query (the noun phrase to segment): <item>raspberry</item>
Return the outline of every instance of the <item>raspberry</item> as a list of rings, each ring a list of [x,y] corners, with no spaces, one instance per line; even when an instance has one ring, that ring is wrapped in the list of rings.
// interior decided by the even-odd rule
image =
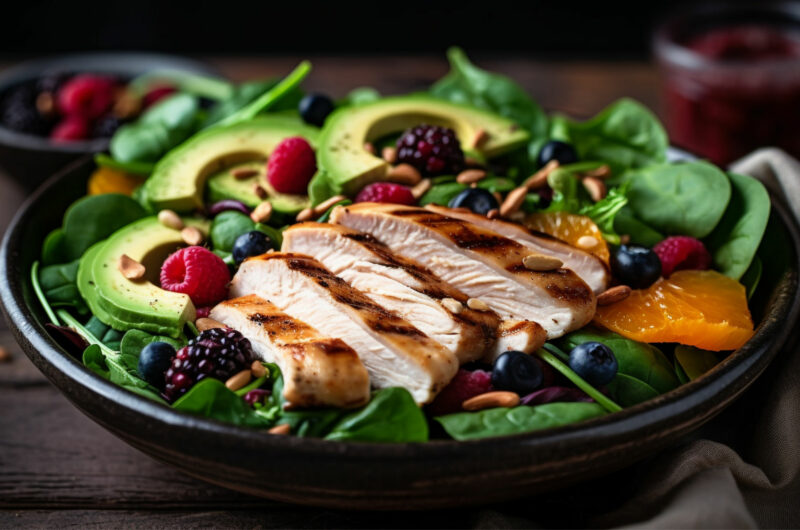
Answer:
[[[367,202],[390,203],[409,205],[414,205],[416,200],[408,187],[394,183],[384,182],[377,182],[368,185],[361,190],[355,198],[355,202]]]
[[[267,165],[267,178],[272,187],[280,193],[299,194],[305,194],[308,185],[316,170],[316,161],[314,151],[308,142],[303,137],[293,137],[282,140],[270,156]]]
[[[677,270],[704,270],[709,269],[712,261],[712,257],[701,241],[691,237],[685,236],[673,236],[665,239],[654,246],[652,250],[657,254],[662,264],[662,273],[664,277],[667,277],[673,272]]]
[[[406,163],[415,167],[425,176],[432,176],[444,174],[456,174],[464,168],[464,155],[454,131],[447,128],[423,124],[405,131],[396,142],[398,163]]]
[[[60,88],[57,95],[58,107],[62,114],[69,116],[79,116],[89,119],[98,118],[109,110],[114,101],[115,81],[111,78],[93,75],[78,75],[64,83]]]
[[[491,391],[491,373],[483,370],[476,370],[471,372],[464,369],[460,369],[452,380],[438,395],[435,399],[428,407],[428,412],[433,416],[438,416],[451,413],[463,411],[462,407],[462,403],[469,398]]]
[[[169,291],[187,294],[197,307],[215,304],[225,298],[230,277],[229,269],[222,259],[205,248],[197,246],[190,246],[174,253],[165,260],[162,266],[160,276],[161,287]]]
[[[88,137],[89,129],[87,122],[81,116],[70,116],[65,118],[57,124],[55,126],[50,133],[50,139],[56,142],[66,142],[82,140]]]
[[[165,374],[165,397],[171,402],[187,392],[196,383],[207,377],[211,377],[224,382],[232,376],[249,367],[255,358],[250,341],[242,336],[239,332],[230,328],[215,328],[204,331],[177,352]]]

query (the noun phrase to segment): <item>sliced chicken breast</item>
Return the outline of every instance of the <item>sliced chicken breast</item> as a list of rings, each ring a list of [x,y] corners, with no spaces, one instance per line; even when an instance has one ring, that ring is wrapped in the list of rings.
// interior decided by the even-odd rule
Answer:
[[[287,402],[286,408],[325,407],[349,408],[361,406],[369,402],[370,388],[368,373],[354,350],[339,338],[325,337],[307,324],[288,315],[269,302],[255,295],[249,295],[221,302],[209,312],[212,318],[237,330],[250,340],[255,353],[264,361],[276,363],[281,370],[284,382],[283,395]]]
[[[396,254],[416,260],[439,277],[471,297],[480,299],[503,318],[538,322],[546,331],[550,339],[587,324],[595,313],[596,299],[590,287],[571,270],[562,268],[544,272],[528,270],[522,263],[523,258],[537,254],[517,242],[470,223],[421,208],[389,204],[359,203],[353,205],[335,208],[331,216],[331,222],[370,234],[382,241]]]
[[[364,294],[330,272],[318,261],[308,256],[285,253],[269,253],[244,261],[229,287],[232,296],[255,294],[270,301],[282,311],[311,325],[324,335],[341,338],[356,351],[369,374],[372,386],[378,388],[401,386],[408,390],[419,404],[423,404],[431,401],[456,373],[459,363],[453,354],[397,314],[378,305]]]
[[[515,241],[535,252],[558,258],[563,262],[565,268],[571,269],[587,283],[597,295],[608,288],[610,277],[608,269],[602,260],[589,253],[552,238],[543,237],[532,232],[523,226],[498,219],[490,219],[464,209],[456,209],[430,204],[425,208],[437,213],[472,223],[485,229],[490,230]]]

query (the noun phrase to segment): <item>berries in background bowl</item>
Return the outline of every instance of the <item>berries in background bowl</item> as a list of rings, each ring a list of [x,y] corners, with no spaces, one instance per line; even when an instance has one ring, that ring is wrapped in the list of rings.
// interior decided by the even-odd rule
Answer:
[[[169,291],[187,294],[191,299],[195,306],[213,305],[225,298],[230,277],[229,269],[222,259],[207,249],[199,246],[191,246],[179,250],[168,257],[163,263],[160,274],[161,287]]]
[[[572,145],[558,140],[551,140],[542,146],[538,154],[537,161],[538,165],[542,167],[553,160],[557,160],[560,166],[573,163],[579,160],[577,153]]]
[[[158,341],[149,343],[141,350],[137,367],[137,371],[142,378],[151,385],[160,390],[163,390],[165,385],[165,373],[170,366],[173,358],[176,354],[175,348],[168,343]]]
[[[706,270],[710,268],[712,261],[712,257],[702,242],[694,238],[687,236],[672,236],[665,239],[654,246],[653,250],[660,259],[662,266],[662,272],[665,277],[669,277],[674,271],[681,270]]]
[[[416,168],[425,176],[432,176],[459,173],[465,166],[465,159],[458,138],[452,129],[438,126],[426,125],[421,125],[405,131],[396,142],[397,154],[397,162],[410,164]]]
[[[9,91],[5,98],[0,105],[0,121],[2,125],[17,132],[36,135],[46,135],[53,122],[49,116],[43,116],[36,107],[37,92],[31,83],[25,83]]]
[[[322,94],[312,93],[305,96],[301,99],[298,105],[298,110],[301,118],[307,123],[321,128],[327,117],[334,109],[334,103],[330,98]]]
[[[215,328],[204,331],[177,352],[165,374],[165,396],[171,403],[184,394],[196,383],[208,377],[224,381],[250,366],[255,358],[250,341],[242,336],[239,332],[230,328]]]
[[[387,182],[377,182],[365,186],[357,195],[355,199],[355,203],[365,202],[389,203],[407,205],[413,205],[417,202],[411,191],[408,187],[399,184]]]
[[[501,354],[494,362],[491,378],[492,387],[496,390],[502,390],[514,392],[522,396],[529,394],[541,386],[544,379],[544,375],[537,361],[531,355],[518,351],[508,351]]]
[[[303,137],[291,137],[280,142],[271,155],[267,163],[267,178],[271,186],[280,193],[295,194],[305,194],[308,185],[316,171],[316,160],[314,151],[308,142]]]
[[[481,394],[488,392],[492,389],[491,378],[491,373],[483,370],[468,371],[462,368],[457,373],[448,385],[439,393],[431,404],[427,408],[428,413],[433,416],[438,416],[463,411],[462,405],[464,401]]]
[[[86,74],[80,74],[63,83],[57,93],[58,110],[65,116],[79,116],[89,120],[98,118],[110,110],[115,98],[116,81],[109,77]]]
[[[495,196],[487,190],[480,188],[469,188],[461,192],[452,199],[447,205],[451,208],[466,208],[480,215],[486,215],[490,210],[499,208],[498,202]]]
[[[263,254],[275,246],[273,242],[265,233],[255,230],[241,235],[237,237],[232,248],[232,253],[234,260],[237,265],[242,263],[246,258]]]
[[[570,351],[569,358],[569,365],[571,369],[587,382],[595,386],[602,386],[610,383],[616,375],[618,370],[618,361],[609,347],[599,342],[587,342],[577,346]]]
[[[71,116],[65,118],[57,124],[55,126],[50,133],[50,139],[56,142],[68,142],[86,139],[89,135],[89,127],[87,121],[82,117],[77,115]]]
[[[612,252],[610,263],[614,277],[622,283],[634,289],[643,289],[648,287],[658,280],[662,272],[661,262],[657,254],[652,250],[646,247],[635,245],[622,245],[616,251]]]

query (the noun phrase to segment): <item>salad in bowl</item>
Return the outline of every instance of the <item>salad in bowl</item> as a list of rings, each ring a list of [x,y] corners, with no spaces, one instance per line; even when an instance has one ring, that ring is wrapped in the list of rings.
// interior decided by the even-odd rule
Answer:
[[[771,215],[769,196],[760,182],[695,159],[668,160],[668,138],[655,116],[637,102],[623,98],[585,121],[545,112],[511,79],[479,69],[458,49],[451,49],[451,72],[424,92],[389,96],[360,87],[338,102],[322,94],[304,94],[299,86],[311,68],[304,62],[278,82],[244,84],[208,109],[187,92],[167,96],[113,134],[109,153],[99,153],[84,196],[66,210],[62,225],[47,236],[31,273],[35,292],[51,322],[49,328],[95,374],[174,410],[281,435],[368,442],[424,442],[436,437],[466,440],[535,431],[590,420],[645,402],[702,376],[755,334],[748,301],[759,282],[763,265],[756,254]]]

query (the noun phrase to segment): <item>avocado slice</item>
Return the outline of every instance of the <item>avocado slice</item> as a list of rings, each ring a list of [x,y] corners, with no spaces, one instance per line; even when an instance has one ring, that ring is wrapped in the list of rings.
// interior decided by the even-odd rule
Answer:
[[[178,338],[182,333],[185,322],[195,318],[195,307],[187,295],[163,290],[158,285],[158,276],[161,264],[166,257],[184,244],[179,231],[165,227],[154,217],[147,217],[128,225],[113,233],[108,239],[93,246],[81,258],[77,281],[79,290],[95,316],[106,324],[117,330],[139,329],[150,333]],[[140,281],[131,281],[122,276],[116,265],[122,253],[144,264],[147,270],[147,277]],[[183,223],[207,232],[209,225],[207,221],[186,218]]]
[[[203,207],[203,195],[207,177],[237,163],[266,160],[274,149],[283,139],[294,136],[303,136],[315,148],[318,130],[303,123],[296,117],[284,115],[270,115],[229,126],[214,127],[200,134],[172,151],[157,164],[153,173],[144,185],[143,196],[156,211],[167,208],[180,212],[187,212]]]
[[[526,143],[529,139],[529,134],[512,121],[498,115],[468,106],[456,104],[421,95],[387,98],[373,103],[342,108],[328,117],[321,134],[317,154],[318,164],[325,173],[332,193],[352,195],[369,183],[383,179],[391,166],[385,160],[366,151],[363,146],[368,142],[374,142],[386,136],[424,123],[448,127],[454,130],[464,150],[475,150],[484,157],[491,158],[510,151]],[[470,145],[481,129],[489,136],[478,147]]]

